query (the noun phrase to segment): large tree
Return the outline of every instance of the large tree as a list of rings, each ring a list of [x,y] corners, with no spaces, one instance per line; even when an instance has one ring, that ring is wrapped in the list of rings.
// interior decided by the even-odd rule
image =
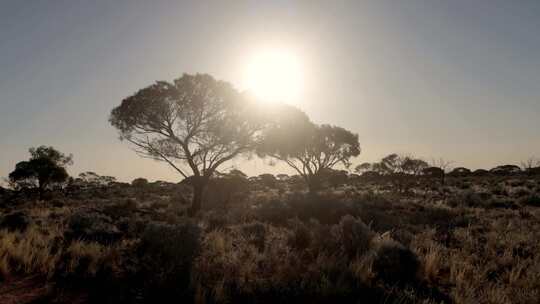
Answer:
[[[272,113],[271,124],[266,128],[258,147],[258,154],[263,157],[268,156],[284,162],[295,170],[307,183],[309,191],[313,193],[320,189],[321,174],[339,164],[350,167],[350,158],[359,155],[361,151],[357,135],[343,128],[329,125],[317,125],[311,122],[305,113],[294,107],[282,105],[277,111]]]
[[[29,152],[31,156],[28,161],[22,161],[16,164],[15,170],[9,174],[9,181],[16,189],[35,188],[39,190],[40,199],[42,199],[44,191],[54,186],[65,182],[69,176],[65,167],[72,164],[72,155],[67,156],[52,147],[41,146],[37,148],[30,148]]]
[[[121,139],[130,142],[137,153],[143,156],[166,162],[185,178],[189,178],[194,191],[190,215],[200,210],[204,190],[210,178],[222,164],[252,149],[262,124],[249,98],[235,90],[229,83],[216,80],[212,76],[204,74],[189,75],[185,74],[172,82],[159,81],[124,99],[119,106],[112,110],[109,122],[119,130]]]

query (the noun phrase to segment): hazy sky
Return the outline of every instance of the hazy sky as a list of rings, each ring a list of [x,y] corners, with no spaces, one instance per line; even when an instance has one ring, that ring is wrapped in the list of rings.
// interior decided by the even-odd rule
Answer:
[[[164,164],[140,158],[124,143],[120,142],[116,132],[108,123],[109,112],[125,97],[157,80],[171,80],[185,73],[209,73],[217,78],[230,81],[240,89],[247,58],[259,49],[282,48],[291,50],[302,59],[305,86],[300,100],[294,102],[317,122],[337,124],[358,133],[363,151],[357,162],[372,161],[392,152],[413,153],[424,158],[443,157],[463,166],[488,168],[501,163],[516,163],[540,152],[540,1],[475,0],[429,1],[314,1],[192,1],[36,1],[0,0],[0,176],[7,176],[17,162],[28,157],[27,148],[45,144],[74,155],[75,165],[68,170],[73,174],[89,170],[127,180],[142,176],[149,178],[176,181],[181,179]],[[234,164],[251,174],[278,171],[282,168],[269,168],[259,161],[237,160]]]

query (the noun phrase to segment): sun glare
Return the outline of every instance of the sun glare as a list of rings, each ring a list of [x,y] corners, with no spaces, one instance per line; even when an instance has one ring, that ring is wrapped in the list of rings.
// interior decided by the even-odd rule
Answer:
[[[294,53],[283,50],[268,50],[257,53],[253,56],[248,63],[245,71],[244,80],[246,88],[258,98],[265,102],[296,102],[300,97],[303,84],[303,77],[302,68],[299,59]]]

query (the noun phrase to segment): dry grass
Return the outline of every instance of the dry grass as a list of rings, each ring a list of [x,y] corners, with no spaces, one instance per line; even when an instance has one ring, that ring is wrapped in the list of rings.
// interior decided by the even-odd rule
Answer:
[[[46,235],[34,226],[22,233],[20,232],[9,232],[6,230],[0,230],[0,271],[4,278],[13,273],[22,273],[26,274],[37,273],[45,275],[49,277],[53,275],[61,255],[59,251],[54,251],[55,240],[60,234],[58,227],[50,227]]]
[[[186,302],[206,303],[251,302],[265,298],[270,302],[352,302],[359,297],[373,303],[538,303],[540,294],[540,208],[535,206],[538,188],[536,180],[473,179],[462,181],[449,180],[447,187],[421,184],[404,194],[398,194],[385,184],[353,184],[321,194],[319,200],[293,191],[256,190],[224,209],[220,207],[203,213],[193,224],[202,231],[190,244],[197,248],[197,256],[192,263],[190,273]],[[0,230],[0,275],[5,279],[16,276],[37,274],[54,281],[56,274],[85,280],[98,277],[136,290],[132,294],[141,294],[149,277],[154,287],[165,276],[176,277],[168,272],[175,255],[159,255],[170,236],[156,233],[151,238],[160,240],[152,251],[160,261],[156,267],[146,267],[149,261],[139,251],[145,229],[153,223],[176,225],[183,221],[177,206],[163,198],[175,194],[151,189],[141,197],[125,189],[101,193],[98,200],[87,193],[80,194],[81,199],[49,206],[29,203],[20,207],[32,220],[32,224],[25,232]],[[114,231],[124,233],[121,239],[108,243],[99,243],[67,238],[66,230],[71,216],[89,211],[99,214],[109,214]],[[130,208],[123,208],[128,197],[135,202]],[[165,293],[174,287],[173,283],[159,289]],[[171,250],[187,247],[179,241]],[[393,278],[402,276],[404,282],[395,283]],[[381,255],[396,260],[381,261]],[[122,273],[126,282],[120,281],[118,273]],[[129,297],[124,302],[135,301]],[[413,265],[417,259],[418,269]]]

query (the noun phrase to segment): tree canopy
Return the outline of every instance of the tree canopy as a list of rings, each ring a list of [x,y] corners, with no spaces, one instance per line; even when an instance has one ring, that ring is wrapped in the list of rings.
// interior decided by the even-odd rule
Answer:
[[[14,187],[20,189],[31,188],[35,188],[39,189],[40,197],[42,196],[43,192],[55,185],[65,182],[69,176],[65,167],[72,164],[72,155],[67,156],[52,147],[42,146],[29,149],[30,157],[29,161],[22,161],[16,164],[14,171],[9,174],[9,181]]]
[[[259,143],[257,151],[260,156],[273,158],[284,162],[291,167],[302,176],[308,185],[310,192],[316,191],[319,186],[319,179],[321,172],[340,164],[346,167],[350,166],[350,158],[360,155],[361,150],[357,135],[341,127],[324,124],[318,125],[311,122],[305,113],[294,107],[283,105],[273,116],[269,126],[263,133],[262,139]]]
[[[428,166],[428,163],[421,159],[412,156],[406,155],[401,155],[393,153],[382,158],[380,162],[372,163],[364,163],[360,164],[355,167],[355,171],[360,174],[363,174],[367,172],[375,172],[381,175],[394,175],[398,174],[421,175]]]
[[[110,118],[110,123],[119,131],[121,139],[131,143],[136,152],[145,157],[166,162],[185,178],[192,176],[195,181],[192,212],[196,212],[200,207],[204,187],[210,178],[222,164],[252,149],[262,125],[253,102],[245,95],[238,92],[227,82],[216,80],[212,76],[204,74],[189,75],[185,74],[172,82],[159,81],[124,99],[119,106],[113,109]]]

